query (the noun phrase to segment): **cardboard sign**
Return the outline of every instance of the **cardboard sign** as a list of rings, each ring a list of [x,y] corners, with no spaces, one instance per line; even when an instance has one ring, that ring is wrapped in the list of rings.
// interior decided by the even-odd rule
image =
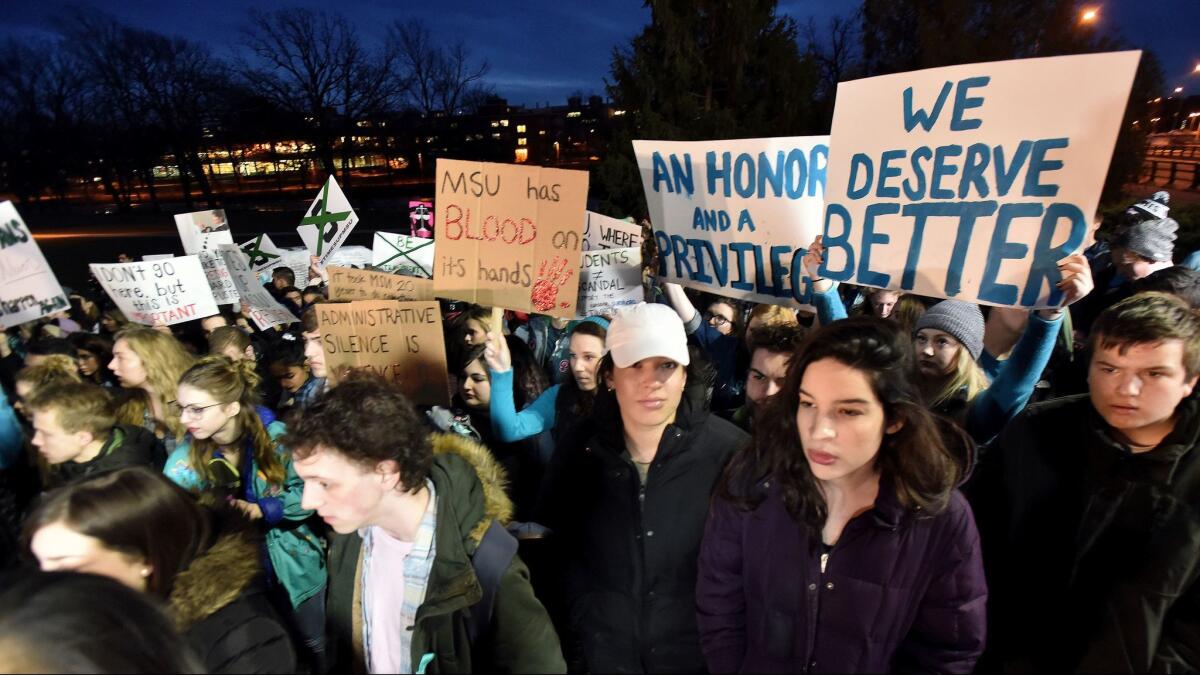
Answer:
[[[274,266],[281,264],[280,257],[281,250],[275,246],[270,237],[264,233],[253,239],[240,245],[241,250],[249,257],[251,266],[256,273],[260,273]]]
[[[89,265],[93,274],[109,296],[130,321],[145,325],[154,325],[159,322],[172,325],[213,315],[219,311],[197,256],[191,255],[149,262],[101,264],[95,263]]]
[[[999,306],[1042,308],[1060,304],[1058,261],[1082,247],[1089,232],[1141,52],[1131,51],[960,65],[839,83],[832,129],[833,139],[823,231],[826,254],[821,274],[835,280]]]
[[[55,312],[68,309],[69,303],[62,288],[31,233],[11,201],[0,202],[0,323],[7,328],[34,320]]]
[[[437,168],[435,293],[441,297],[567,318],[574,318],[582,247],[581,240],[588,180],[588,172],[510,165],[438,159]]]
[[[805,250],[820,232],[829,141],[825,136],[693,142],[633,141],[659,253],[657,273],[667,280],[720,295],[763,303],[808,305],[812,287],[801,265]]]
[[[432,202],[421,200],[419,201],[409,201],[409,219],[410,227],[409,231],[413,237],[430,239],[434,237],[434,225],[433,221],[434,215],[434,207]]]
[[[439,305],[436,301],[402,302],[382,300],[344,303],[322,303],[315,305],[329,377],[335,381],[346,368],[367,369],[397,383],[415,405],[449,405],[449,398],[446,358]]]
[[[250,317],[261,331],[277,325],[285,325],[298,321],[297,317],[289,310],[275,299],[268,291],[259,284],[250,259],[239,247],[227,244],[220,246],[217,253],[230,273],[238,294],[250,307]]]
[[[579,288],[578,316],[582,317],[597,315],[612,316],[619,308],[634,305],[644,300],[642,281],[641,247],[633,247],[584,252]]]
[[[372,266],[388,272],[431,279],[433,270],[435,243],[433,239],[413,237],[405,235],[377,231],[374,236]]]
[[[297,230],[310,254],[318,257],[322,265],[327,264],[330,256],[339,248],[356,225],[358,218],[333,176],[331,175],[311,205]]]
[[[584,251],[620,248],[640,247],[642,238],[642,229],[640,225],[589,211],[587,210],[583,235],[584,245]]]
[[[335,301],[344,301],[378,299],[387,299],[407,301],[433,300],[433,284],[431,280],[382,272],[333,266],[326,267],[329,278],[329,299]]]

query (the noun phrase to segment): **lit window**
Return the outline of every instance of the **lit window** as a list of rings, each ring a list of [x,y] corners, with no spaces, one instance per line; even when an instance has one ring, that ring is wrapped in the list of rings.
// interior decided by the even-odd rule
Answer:
[[[500,125],[503,127],[508,127],[509,125],[509,120],[505,119],[501,119],[503,120],[500,120]]]
[[[520,146],[526,146],[527,142],[526,138],[522,137],[517,139],[517,145]]]
[[[578,111],[570,111],[572,112],[568,112],[566,116],[569,118],[576,118],[581,117],[582,112]]]
[[[491,127],[495,128],[500,126],[500,125],[499,121],[494,120],[492,121],[491,122]]]
[[[626,114],[625,110],[620,109],[618,110],[614,110],[612,114],[614,115],[612,116],[621,116]]]
[[[492,139],[498,140],[501,138],[501,134],[497,132],[498,133],[492,133],[491,135]]]
[[[518,163],[525,163],[528,159],[528,148],[516,148],[515,151],[515,161]]]
[[[540,136],[544,136],[546,133],[546,131],[544,130],[539,130],[538,135]]]
[[[517,133],[526,133],[526,125],[522,124],[521,125],[517,125],[516,129]]]

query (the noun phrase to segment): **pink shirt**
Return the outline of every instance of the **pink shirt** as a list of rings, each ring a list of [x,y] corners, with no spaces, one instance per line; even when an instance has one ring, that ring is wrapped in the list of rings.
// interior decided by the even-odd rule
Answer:
[[[368,669],[370,673],[402,673],[402,662],[408,662],[405,652],[411,648],[410,641],[412,622],[406,620],[400,609],[404,602],[405,590],[404,563],[406,557],[413,547],[413,543],[401,541],[387,534],[382,528],[372,527],[371,573],[367,576],[362,596],[371,598],[368,606],[371,634]]]

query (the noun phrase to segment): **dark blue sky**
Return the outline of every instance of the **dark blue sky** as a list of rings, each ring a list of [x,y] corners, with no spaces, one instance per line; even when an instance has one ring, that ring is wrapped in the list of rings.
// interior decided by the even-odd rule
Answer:
[[[26,37],[47,32],[53,16],[69,4],[100,8],[133,25],[208,42],[218,51],[236,49],[247,5],[266,10],[287,7],[335,8],[347,16],[367,37],[378,38],[393,19],[422,18],[435,34],[462,39],[475,55],[486,58],[492,66],[489,82],[514,104],[561,104],[573,91],[602,94],[613,47],[626,44],[648,23],[650,11],[638,0],[525,0],[518,2],[488,2],[477,0],[339,0],[333,3],[310,0],[200,0],[180,3],[173,0],[79,0],[69,3],[58,0],[7,0],[0,21],[0,36]],[[1099,0],[1093,4],[1101,6],[1102,29],[1117,31],[1136,47],[1151,47],[1162,60],[1168,87],[1184,86],[1187,93],[1200,95],[1200,75],[1192,75],[1193,66],[1200,61],[1200,0]],[[821,26],[830,16],[853,11],[859,0],[781,0],[779,9],[804,23],[812,15]]]

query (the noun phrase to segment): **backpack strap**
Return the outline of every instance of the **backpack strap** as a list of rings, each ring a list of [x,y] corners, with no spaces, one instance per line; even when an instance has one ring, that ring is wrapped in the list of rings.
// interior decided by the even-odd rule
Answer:
[[[481,600],[470,607],[467,627],[469,639],[473,646],[482,638],[489,636],[496,595],[503,575],[518,552],[518,541],[496,519],[492,521],[471,558],[473,567],[482,589]]]

